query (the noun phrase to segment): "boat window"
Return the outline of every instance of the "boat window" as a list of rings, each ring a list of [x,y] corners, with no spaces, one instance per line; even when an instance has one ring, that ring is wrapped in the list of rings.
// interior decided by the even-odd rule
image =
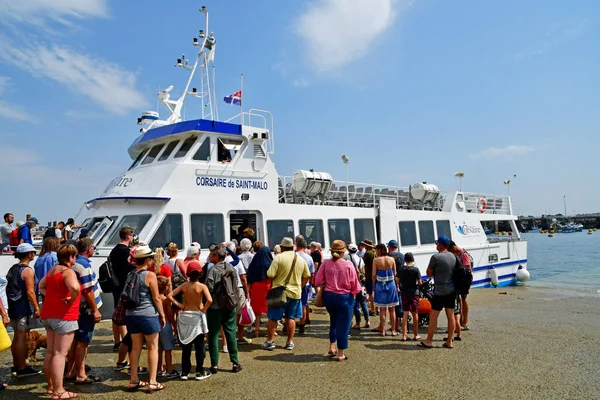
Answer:
[[[299,220],[299,234],[305,238],[307,244],[309,244],[314,241],[314,242],[325,243],[324,236],[323,220],[310,219],[312,220]]]
[[[420,240],[421,245],[430,244],[435,243],[435,235],[433,225],[433,221],[418,221],[419,228]]]
[[[138,166],[140,162],[148,150],[148,149],[143,150],[134,161],[130,167],[129,170],[130,170]]]
[[[181,250],[183,247],[183,235],[182,224],[183,218],[181,214],[167,214],[151,240],[149,246],[153,249],[158,246],[164,247],[166,243],[175,243]]]
[[[185,156],[196,141],[197,137],[193,136],[184,141],[179,149],[176,153],[174,157],[175,158],[180,158]]]
[[[158,160],[159,161],[163,161],[169,158],[169,157],[179,142],[178,140],[174,141],[173,141],[168,144],[165,150],[161,155]]]
[[[200,243],[203,247],[208,248],[209,244],[214,243],[222,243],[225,239],[224,231],[223,214],[191,214],[191,241]]]
[[[277,245],[280,244],[283,238],[286,237],[294,238],[294,229],[292,220],[272,220],[267,222],[268,245],[272,250],[276,244]]]
[[[374,225],[374,221],[371,219],[355,219],[354,224],[355,236],[356,242],[360,242],[365,239],[369,239],[376,243]]]
[[[114,246],[119,243],[120,239],[119,232],[122,227],[129,227],[133,228],[135,235],[139,235],[149,220],[151,216],[150,214],[142,214],[140,215],[127,215],[122,218],[113,231],[109,238],[104,244],[106,246]]]
[[[109,218],[112,222],[110,225],[114,224],[118,218],[118,216],[113,216],[109,217],[96,217],[92,219],[90,218],[86,219],[81,225],[83,227],[76,230],[72,235],[71,239],[78,240],[80,235],[83,228],[88,230],[87,238],[98,238],[98,242],[108,231],[108,229],[104,231],[101,235],[96,234],[96,232],[100,226],[102,221],[106,218]]]
[[[243,143],[243,139],[219,138],[218,141],[218,161],[226,163],[231,161],[235,156],[240,149]]]
[[[399,224],[401,246],[413,246],[417,245],[417,237],[415,223],[414,221],[400,221]]]
[[[446,236],[451,239],[452,237],[450,227],[450,222],[447,220],[440,220],[436,222],[437,236]]]
[[[210,159],[210,139],[208,136],[203,142],[193,157],[193,160],[200,161],[209,161]]]
[[[149,152],[145,159],[143,160],[142,165],[146,165],[152,163],[160,152],[164,146],[164,144],[160,144],[153,147],[152,148]]]
[[[328,223],[329,243],[331,243],[335,240],[342,240],[346,243],[351,243],[350,223],[348,219],[329,219]]]

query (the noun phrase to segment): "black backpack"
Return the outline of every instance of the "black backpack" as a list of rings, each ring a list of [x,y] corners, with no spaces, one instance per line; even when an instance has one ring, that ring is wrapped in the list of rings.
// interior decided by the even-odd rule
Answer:
[[[18,302],[23,299],[23,293],[19,285],[19,278],[22,268],[20,264],[14,264],[9,270],[6,276],[7,280],[6,293],[7,299],[9,302],[9,308],[10,306],[10,302],[14,303]]]
[[[212,267],[215,268],[221,273],[221,280],[216,290],[216,300],[220,309],[225,310],[232,310],[236,308],[238,304],[238,290],[236,273],[232,267],[226,268],[224,263],[220,262]]]
[[[48,227],[45,232],[43,238],[44,241],[47,238],[56,238],[56,231],[54,227]]]
[[[140,304],[141,301],[140,296],[140,290],[141,280],[140,271],[130,271],[127,277],[123,291],[121,295],[121,299],[125,308],[131,310],[137,308]]]
[[[98,282],[101,288],[104,293],[111,293],[115,291],[118,287],[119,283],[118,279],[114,273],[112,262],[109,257],[99,268],[99,273]]]
[[[455,256],[456,260],[454,268],[452,272],[452,280],[456,289],[458,293],[463,293],[469,287],[470,283],[468,276],[468,269],[465,267],[457,256]]]

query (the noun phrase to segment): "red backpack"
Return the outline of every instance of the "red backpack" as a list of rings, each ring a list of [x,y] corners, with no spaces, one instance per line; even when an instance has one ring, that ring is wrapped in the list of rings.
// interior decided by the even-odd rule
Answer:
[[[9,242],[10,246],[18,246],[19,244],[19,230],[18,228],[11,231],[11,233],[9,235]]]

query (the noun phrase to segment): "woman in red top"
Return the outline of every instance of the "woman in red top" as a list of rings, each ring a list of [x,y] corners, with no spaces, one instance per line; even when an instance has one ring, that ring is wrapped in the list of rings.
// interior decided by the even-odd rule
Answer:
[[[77,254],[77,250],[74,245],[64,244],[57,251],[58,264],[49,271],[39,284],[40,292],[46,296],[42,308],[41,318],[47,331],[47,354],[44,361],[44,369],[48,383],[48,389],[47,394],[53,394],[53,400],[77,398],[77,394],[66,391],[63,386],[63,379],[66,357],[74,337],[74,333],[78,328],[79,309],[81,296],[80,285],[75,272],[69,268],[74,265]]]

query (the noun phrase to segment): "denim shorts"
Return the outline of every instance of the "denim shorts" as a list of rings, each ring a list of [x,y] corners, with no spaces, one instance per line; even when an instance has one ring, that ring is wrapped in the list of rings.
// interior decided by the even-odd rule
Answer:
[[[311,290],[311,286],[310,285],[306,285],[302,290],[301,298],[302,306],[304,307],[308,306],[308,302],[309,294]]]
[[[302,309],[302,304],[301,299],[290,299],[288,298],[286,303],[287,304],[281,307],[269,307],[267,314],[268,319],[275,320],[281,320],[285,314],[285,319],[297,319],[302,318],[303,314]]]
[[[170,351],[174,349],[175,345],[173,331],[173,327],[168,321],[159,333],[159,350]]]
[[[92,340],[95,327],[95,323],[94,316],[89,314],[86,312],[81,314],[78,322],[79,326],[78,330],[75,333],[75,340],[79,342],[86,343],[90,343]]]
[[[160,332],[161,328],[158,316],[154,316],[150,317],[146,316],[140,316],[126,315],[126,326],[129,333],[134,334],[140,334],[149,335]]]

